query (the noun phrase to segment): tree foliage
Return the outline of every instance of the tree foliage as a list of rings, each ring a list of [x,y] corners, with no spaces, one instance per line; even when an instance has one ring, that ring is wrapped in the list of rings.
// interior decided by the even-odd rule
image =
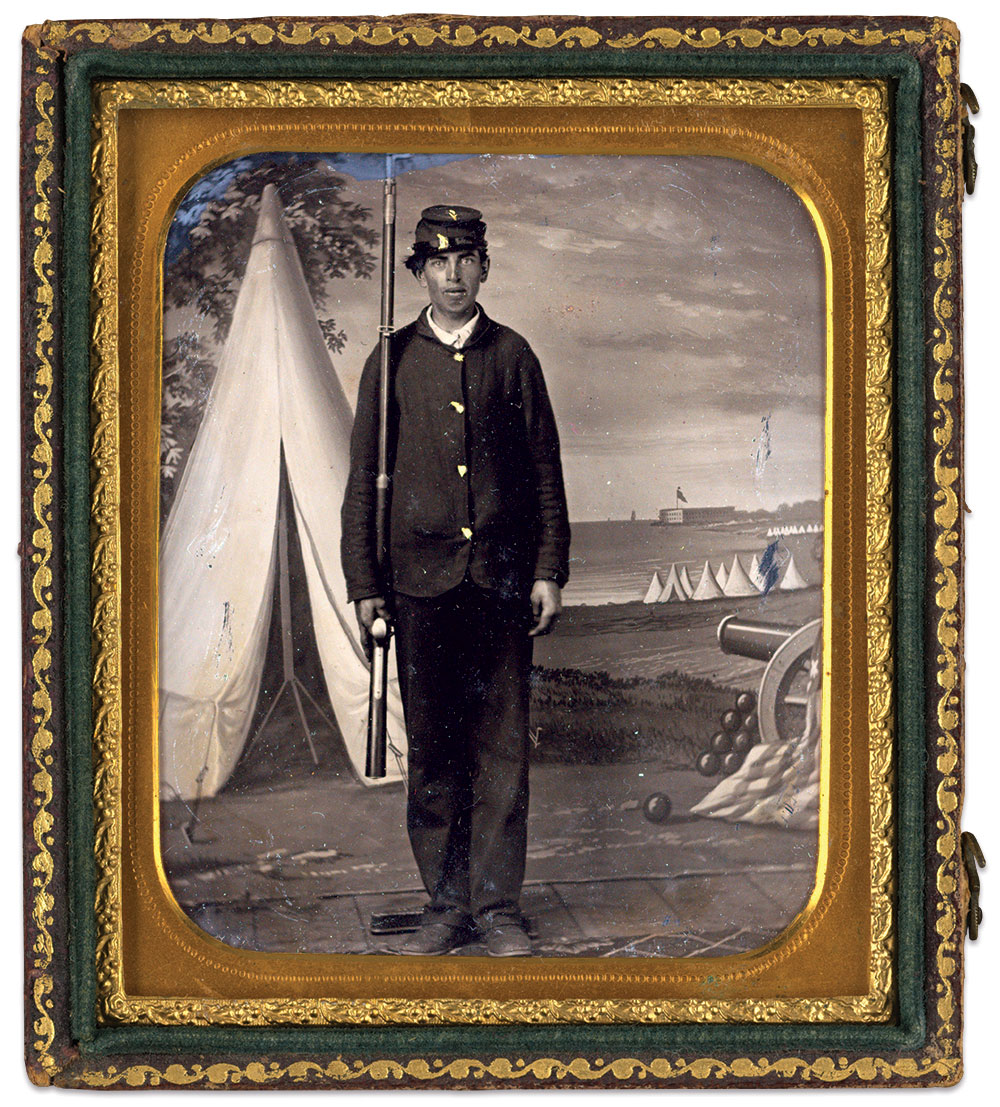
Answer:
[[[186,239],[172,255],[169,246],[164,278],[164,300],[166,308],[186,308],[198,321],[197,329],[188,329],[164,344],[161,446],[161,508],[165,513],[173,496],[174,485],[192,443],[214,373],[211,346],[221,344],[227,336],[258,217],[260,197],[266,185],[275,184],[282,198],[285,220],[295,242],[324,337],[332,353],[341,351],[347,336],[328,312],[331,281],[345,277],[369,279],[375,267],[374,250],[378,238],[371,226],[371,210],[345,196],[347,182],[320,157],[295,157],[259,163],[253,158],[242,159],[231,178],[214,189],[204,187],[204,203],[196,203],[178,213],[182,228],[188,220]],[[199,196],[197,184],[190,195]]]
[[[204,356],[198,337],[185,332],[178,337],[165,342],[163,353],[163,398],[160,447],[161,469],[161,516],[165,514],[173,495],[175,480],[190,450],[214,373],[214,364]]]

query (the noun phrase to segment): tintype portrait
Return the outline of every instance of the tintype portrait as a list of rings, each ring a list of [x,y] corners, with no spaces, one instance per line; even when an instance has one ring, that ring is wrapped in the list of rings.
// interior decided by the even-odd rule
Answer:
[[[963,942],[980,928],[979,845],[964,824],[962,194],[975,184],[971,91],[959,79],[957,30],[945,20],[406,17],[53,21],[25,33],[21,141],[26,1058],[36,1083],[94,1087],[750,1087],[950,1084],[962,1075]]]
[[[788,928],[813,894],[820,846],[827,294],[821,241],[810,212],[792,187],[752,163],[717,156],[259,154],[228,161],[201,176],[182,197],[166,242],[163,273],[163,399],[161,441],[159,752],[162,863],[174,897],[201,929],[231,945],[265,951],[495,956],[718,956],[761,948]],[[386,697],[386,776],[365,775],[373,628],[379,619],[391,629]],[[386,176],[395,182],[394,325],[385,326],[386,284],[380,273]],[[376,521],[383,448],[384,520]],[[390,391],[379,405],[383,350]]]

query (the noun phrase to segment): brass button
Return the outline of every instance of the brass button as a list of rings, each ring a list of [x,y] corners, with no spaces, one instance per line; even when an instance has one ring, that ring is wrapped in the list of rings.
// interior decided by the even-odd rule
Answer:
[[[453,359],[459,362],[464,362],[464,354],[460,352],[456,352],[453,356]]]
[[[464,477],[467,471],[467,466],[463,464],[459,464],[457,467],[458,472],[460,476]]]
[[[467,527],[463,527],[461,530],[462,535],[468,540],[472,539],[473,532],[471,528]]]
[[[457,413],[463,413],[465,409],[465,405],[460,402],[456,401],[451,401],[451,404],[450,404]]]

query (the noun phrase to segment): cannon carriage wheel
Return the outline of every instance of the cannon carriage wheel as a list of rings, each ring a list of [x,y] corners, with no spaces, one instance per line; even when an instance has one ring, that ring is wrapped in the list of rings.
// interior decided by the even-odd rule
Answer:
[[[822,620],[817,618],[796,630],[775,650],[762,677],[758,700],[758,713],[761,741],[765,743],[780,741],[791,742],[802,736],[806,722],[807,705],[820,677],[822,642],[821,638]]]

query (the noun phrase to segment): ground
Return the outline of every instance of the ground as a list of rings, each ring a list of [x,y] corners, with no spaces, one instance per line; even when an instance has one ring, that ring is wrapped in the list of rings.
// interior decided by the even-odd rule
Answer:
[[[816,865],[816,833],[698,819],[687,812],[713,785],[695,772],[643,765],[533,765],[527,874],[522,904],[540,956],[692,956],[736,953],[764,945],[786,928],[811,895]],[[171,885],[183,907],[202,928],[232,945],[281,952],[384,953],[399,945],[398,936],[373,936],[369,926],[373,913],[410,911],[425,902],[405,834],[402,786],[366,788],[350,777],[318,774],[283,788],[217,797],[200,803],[191,847],[181,832],[191,813],[179,803],[164,804],[163,849]],[[668,821],[656,825],[643,817],[642,801],[656,790],[670,795],[674,809]],[[481,946],[469,946],[465,953],[482,954]]]
[[[539,956],[714,956],[759,948],[788,927],[812,893],[817,862],[818,832],[723,822],[690,815],[690,809],[718,782],[693,772],[694,759],[718,727],[719,708],[732,705],[737,691],[757,688],[764,664],[720,652],[715,630],[724,614],[798,625],[820,613],[818,588],[746,600],[645,606],[640,603],[568,608],[556,634],[537,643],[534,660],[549,672],[533,692],[533,736],[539,744],[531,770],[528,859],[522,904]],[[220,795],[191,805],[175,801],[162,804],[162,853],[167,879],[184,910],[206,931],[232,945],[277,952],[383,953],[399,946],[400,935],[372,933],[372,916],[416,911],[425,901],[405,832],[403,786],[366,787],[355,776],[328,726],[308,709],[322,765],[315,768],[288,696]],[[297,672],[320,700],[326,699],[314,649],[296,639]],[[655,791],[669,795],[673,813],[659,825],[644,818],[642,802]],[[255,734],[277,686],[264,685],[251,733]],[[272,627],[272,654],[280,655],[280,639]]]

